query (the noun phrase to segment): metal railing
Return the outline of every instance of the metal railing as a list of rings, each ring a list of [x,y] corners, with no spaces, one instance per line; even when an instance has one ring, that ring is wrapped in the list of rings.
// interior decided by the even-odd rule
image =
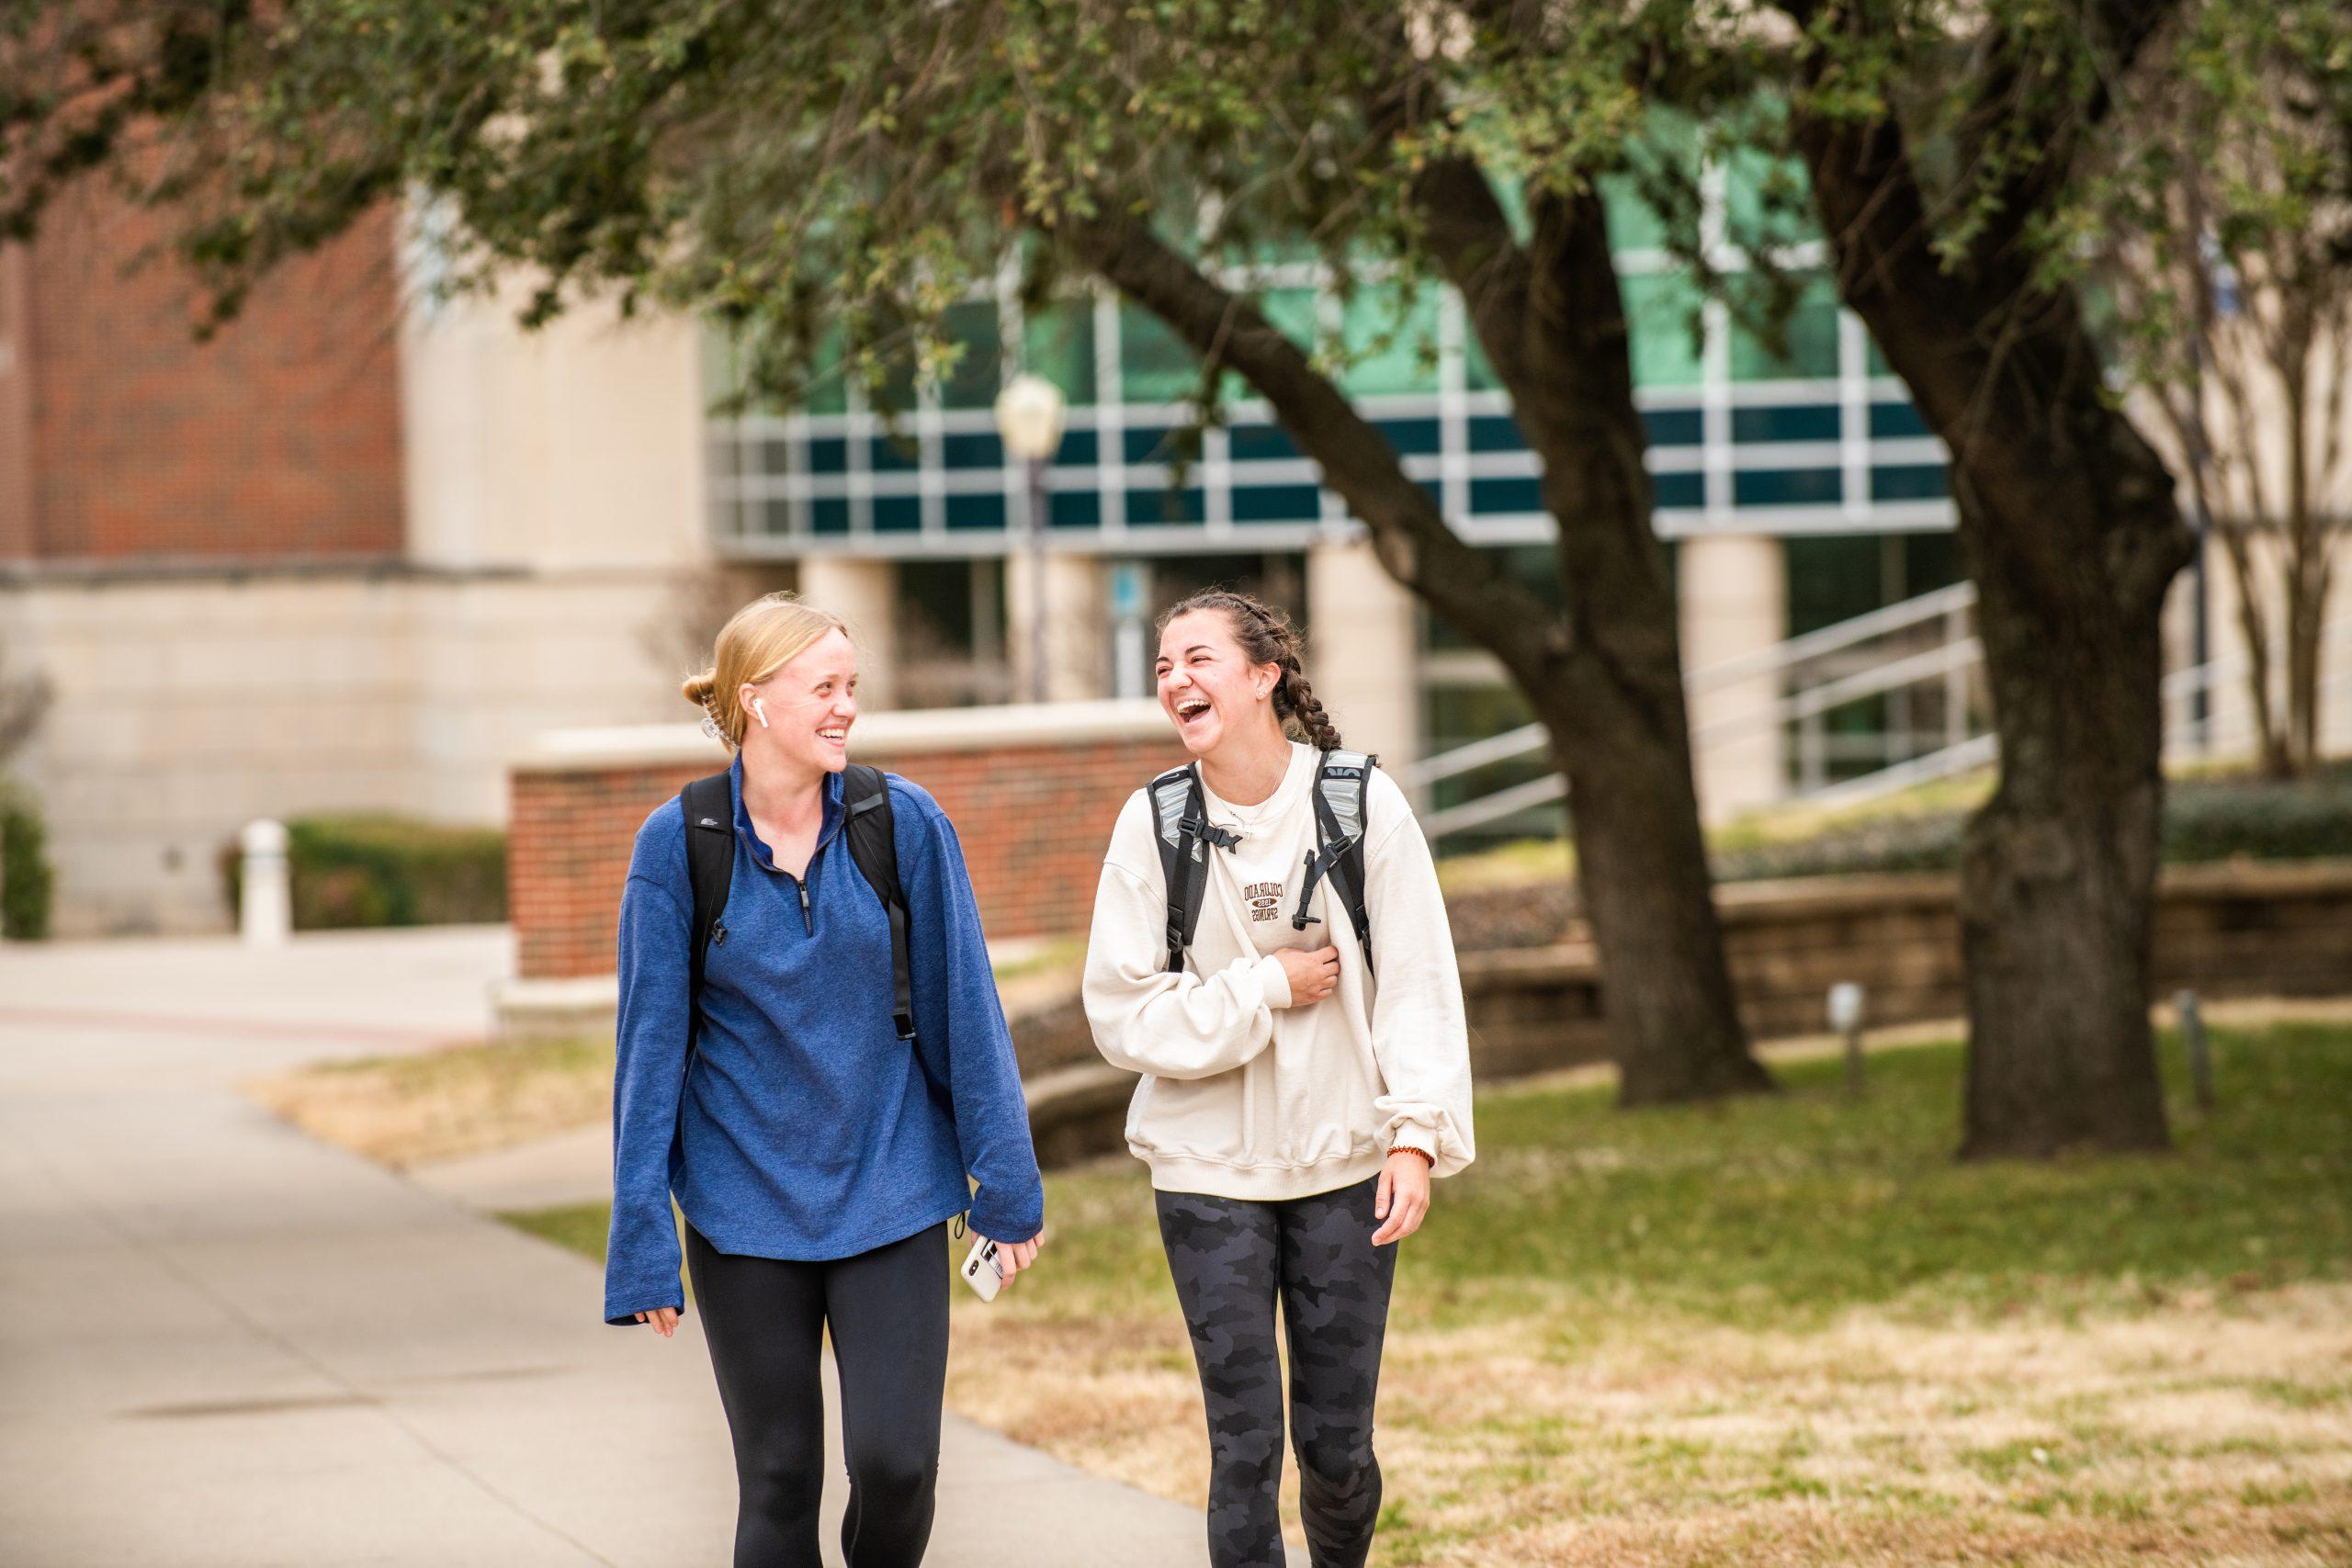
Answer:
[[[1819,680],[1796,684],[1770,704],[1693,727],[1693,755],[1777,725],[1795,724],[1799,756],[1826,760],[1824,718],[1836,708],[1876,695],[1905,691],[1931,680],[1942,682],[1946,746],[1966,740],[1967,681],[1981,654],[1969,625],[1975,598],[1973,584],[1962,582],[1702,668],[1688,676],[1685,689],[1693,700],[1744,682],[1776,678],[1815,663],[1828,667]],[[1423,826],[1432,837],[1487,827],[1566,797],[1564,776],[1551,772],[1425,814]],[[1422,793],[1437,783],[1510,761],[1541,757],[1549,747],[1546,728],[1536,722],[1427,758],[1405,774],[1408,786]],[[1902,637],[1926,627],[1938,628],[1940,639],[1923,649],[1859,664],[1841,657],[1873,642]]]
[[[1718,747],[1778,728],[1788,733],[1793,776],[1784,798],[1830,806],[1856,803],[1987,765],[1997,758],[1996,738],[1979,725],[1971,689],[1984,653],[1973,628],[1974,586],[1963,581],[1696,671],[1687,680],[1693,700],[1745,682],[1777,677],[1786,688],[1749,709],[1694,724],[1691,738],[1695,764]],[[2250,708],[2240,703],[2216,716],[2210,699],[2193,717],[2173,716],[2200,694],[2216,694],[2245,676],[2248,660],[2237,656],[2173,671],[2163,680],[2166,760],[2234,754],[2253,747]],[[1566,798],[1566,779],[1551,771],[1423,814],[1424,829],[1433,838],[1492,826]],[[1543,757],[1549,740],[1544,725],[1531,724],[1430,757],[1405,774],[1416,791],[1492,766]],[[2330,629],[2320,678],[2324,713],[2341,700],[2352,724],[2352,624],[2340,617]],[[1867,735],[1833,736],[1826,721],[1838,709],[1876,698],[1887,701],[1885,722]],[[1933,693],[1934,725],[1917,725],[1911,709],[1919,693]],[[1875,752],[1883,765],[1837,777],[1840,765],[1863,762]],[[1919,647],[1917,633],[1932,626],[1936,639]],[[1862,650],[1880,641],[1897,645],[1871,656]]]

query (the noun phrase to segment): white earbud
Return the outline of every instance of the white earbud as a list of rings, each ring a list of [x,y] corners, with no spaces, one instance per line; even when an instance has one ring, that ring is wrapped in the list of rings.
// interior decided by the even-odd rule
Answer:
[[[765,716],[764,708],[764,703],[763,698],[755,698],[752,705],[754,713],[763,729],[769,728],[768,721]]]

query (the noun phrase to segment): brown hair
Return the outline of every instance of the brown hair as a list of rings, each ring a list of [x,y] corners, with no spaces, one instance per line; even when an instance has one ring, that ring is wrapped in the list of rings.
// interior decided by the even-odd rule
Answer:
[[[1250,595],[1217,587],[1193,593],[1168,609],[1159,618],[1156,629],[1162,634],[1176,617],[1197,611],[1217,610],[1227,616],[1233,636],[1247,658],[1255,664],[1275,663],[1282,671],[1273,696],[1275,714],[1308,743],[1324,751],[1341,748],[1340,735],[1313,691],[1302,665],[1303,638],[1285,615]]]
[[[739,697],[742,684],[757,684],[832,630],[849,631],[842,617],[801,602],[793,592],[770,593],[740,609],[717,634],[711,667],[685,680],[681,690],[687,700],[703,708],[729,749],[740,749],[748,721]]]

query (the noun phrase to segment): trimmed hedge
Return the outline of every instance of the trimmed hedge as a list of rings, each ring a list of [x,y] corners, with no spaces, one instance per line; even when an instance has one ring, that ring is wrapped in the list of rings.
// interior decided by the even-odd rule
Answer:
[[[0,935],[11,940],[36,941],[46,939],[50,930],[53,887],[53,869],[45,853],[46,830],[37,808],[20,791],[0,786]]]
[[[2352,762],[2333,764],[2309,782],[2280,782],[2252,775],[2171,781],[2166,787],[2162,858],[2167,864],[2208,862],[2243,856],[2262,861],[2352,857]],[[1958,864],[1965,813],[1942,813],[1875,820],[1792,843],[1754,847],[1713,856],[1719,882],[1838,874],[1953,870]]]
[[[367,815],[299,817],[287,820],[293,925],[298,931],[501,921],[506,918],[505,833],[500,829],[448,826],[391,816]],[[241,858],[233,841],[223,850],[224,876],[232,917],[240,905]]]

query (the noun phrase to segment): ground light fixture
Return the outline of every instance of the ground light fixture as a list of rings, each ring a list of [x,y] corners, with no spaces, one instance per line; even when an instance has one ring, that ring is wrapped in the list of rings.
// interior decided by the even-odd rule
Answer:
[[[1031,372],[1014,376],[1001,389],[994,404],[995,423],[1008,453],[1025,465],[1027,504],[1023,544],[1030,585],[1026,632],[1030,652],[1026,698],[1033,703],[1044,701],[1046,689],[1045,649],[1046,615],[1044,561],[1046,533],[1046,470],[1064,434],[1067,397],[1053,381]]]

